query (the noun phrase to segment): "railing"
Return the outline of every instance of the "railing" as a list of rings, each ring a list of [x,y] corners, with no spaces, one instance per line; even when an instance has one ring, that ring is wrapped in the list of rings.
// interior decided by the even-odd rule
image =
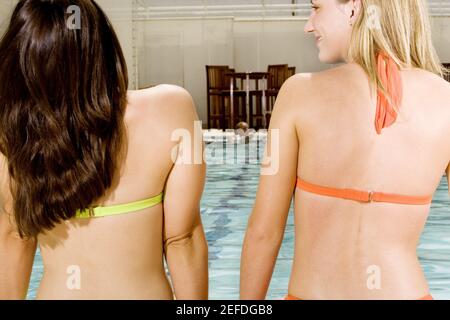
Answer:
[[[138,0],[137,6],[134,10],[134,20],[141,20],[163,19],[178,18],[192,18],[215,17],[270,18],[306,18],[310,15],[311,9],[311,5],[306,3],[298,4],[268,4],[238,5],[207,5],[173,6],[146,6],[145,0]],[[450,0],[428,0],[431,16],[450,16]]]

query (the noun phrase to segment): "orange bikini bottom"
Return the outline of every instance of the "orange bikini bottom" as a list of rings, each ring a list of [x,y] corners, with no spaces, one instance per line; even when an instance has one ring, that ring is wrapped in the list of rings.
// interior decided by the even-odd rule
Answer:
[[[298,298],[294,296],[288,294],[284,299],[285,300],[304,300],[299,298]],[[432,296],[429,294],[425,296],[418,299],[416,300],[434,300]]]

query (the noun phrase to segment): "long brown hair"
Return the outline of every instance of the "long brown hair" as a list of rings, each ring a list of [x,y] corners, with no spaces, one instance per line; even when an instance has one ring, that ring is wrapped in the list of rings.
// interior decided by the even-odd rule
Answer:
[[[0,150],[7,159],[11,194],[13,198],[13,215],[20,237],[33,237],[44,231],[52,229],[56,224],[74,217],[77,210],[90,209],[94,201],[100,198],[113,183],[120,158],[124,151],[126,131],[123,120],[125,111],[128,83],[126,63],[116,35],[108,18],[94,0],[20,0],[13,12],[10,23],[0,42]],[[79,8],[80,26],[69,29],[68,21],[74,14],[68,8],[74,5]]]

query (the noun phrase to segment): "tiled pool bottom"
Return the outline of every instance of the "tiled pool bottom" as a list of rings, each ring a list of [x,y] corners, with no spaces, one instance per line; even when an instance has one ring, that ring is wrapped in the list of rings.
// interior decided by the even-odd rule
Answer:
[[[240,258],[242,244],[246,228],[248,217],[252,209],[259,179],[259,161],[258,157],[262,157],[264,145],[252,141],[247,152],[242,144],[236,146],[237,152],[233,145],[226,145],[226,154],[221,143],[213,143],[208,146],[208,159],[228,159],[227,164],[216,164],[208,162],[207,180],[201,204],[202,217],[209,246],[210,299],[238,299]],[[418,254],[433,296],[437,299],[450,299],[450,202],[448,197],[446,180],[443,178],[440,186],[435,195],[428,220],[418,248]],[[280,251],[267,298],[276,299],[283,297],[286,293],[292,260],[294,229],[292,208],[291,208],[284,241]],[[42,273],[42,262],[38,254],[33,268],[33,272],[28,299],[33,299]]]

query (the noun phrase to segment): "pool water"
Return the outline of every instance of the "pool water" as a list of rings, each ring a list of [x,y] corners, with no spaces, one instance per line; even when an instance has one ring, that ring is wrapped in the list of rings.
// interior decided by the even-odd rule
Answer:
[[[241,249],[246,229],[247,221],[253,207],[259,179],[260,163],[264,149],[264,140],[254,139],[248,144],[224,144],[218,140],[207,145],[207,160],[208,164],[206,185],[201,203],[201,212],[209,248],[210,299],[225,299],[234,300],[239,298],[239,274]],[[434,197],[430,214],[420,241],[417,252],[429,284],[431,293],[435,299],[450,299],[450,201],[447,191],[447,183],[444,177]],[[278,299],[284,296],[287,292],[293,253],[294,231],[293,209],[291,205],[284,241],[280,250],[272,280],[268,292],[267,299]],[[43,270],[41,258],[38,251],[33,269],[28,299],[34,299]]]

